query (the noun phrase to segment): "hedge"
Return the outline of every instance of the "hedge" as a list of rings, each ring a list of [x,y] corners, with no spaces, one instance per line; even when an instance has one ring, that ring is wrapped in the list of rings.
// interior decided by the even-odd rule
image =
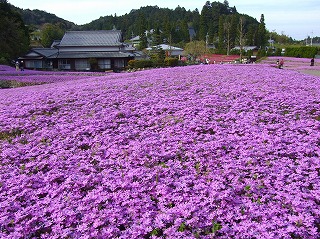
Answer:
[[[177,58],[173,58],[167,57],[169,58],[165,58],[165,60],[161,62],[159,62],[152,60],[130,60],[128,63],[128,68],[133,69],[145,68],[152,67],[156,67],[163,66],[163,65],[171,67],[178,66],[179,62]]]
[[[293,57],[304,58],[312,58],[317,54],[320,49],[320,48],[316,47],[311,47],[306,46],[302,47],[289,47],[285,49],[285,56]]]
[[[174,58],[169,57],[165,58],[164,62],[165,66],[173,67],[178,66],[178,62],[179,62],[177,58]]]
[[[128,63],[128,67],[131,69],[135,69],[142,68],[152,67],[153,66],[153,62],[150,60],[130,60]]]

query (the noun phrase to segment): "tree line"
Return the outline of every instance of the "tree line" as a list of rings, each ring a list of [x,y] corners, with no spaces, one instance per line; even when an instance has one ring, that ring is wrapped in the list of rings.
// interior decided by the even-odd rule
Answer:
[[[19,13],[13,10],[6,0],[0,0],[0,60],[0,64],[5,64],[19,56],[19,54],[27,51],[29,47],[30,40],[29,39],[29,34],[28,29],[25,25]]]
[[[225,0],[223,3],[217,1],[213,2],[207,1],[200,12],[196,9],[192,11],[179,6],[173,10],[166,8],[160,8],[156,6],[152,6],[142,7],[138,10],[133,10],[128,14],[121,16],[105,16],[82,26],[83,30],[99,30],[116,28],[122,30],[125,39],[129,39],[135,36],[139,36],[143,42],[141,48],[146,47],[145,33],[153,29],[155,33],[154,39],[154,43],[170,43],[182,47],[191,40],[205,41],[209,44],[213,44],[223,52],[227,52],[227,46],[232,47],[239,45],[239,20],[241,17],[243,24],[242,33],[246,40],[245,44],[252,45],[262,46],[266,45],[267,39],[267,31],[265,27],[263,13],[259,22],[255,19],[247,15],[238,13],[235,7],[230,7],[228,1]],[[190,35],[191,29],[196,35]]]
[[[133,10],[130,13],[119,16],[113,15],[102,17],[89,23],[80,26],[57,17],[57,16],[38,10],[24,10],[14,7],[5,0],[0,0],[1,51],[0,57],[1,61],[7,61],[16,57],[27,51],[30,46],[30,41],[29,36],[39,32],[39,44],[44,47],[49,47],[54,40],[60,40],[66,30],[104,30],[117,29],[122,31],[124,40],[129,40],[133,37],[140,36],[140,48],[142,49],[148,46],[151,40],[153,45],[164,43],[184,48],[186,44],[192,41],[202,41],[209,45],[214,45],[216,49],[214,52],[228,54],[234,46],[249,45],[254,45],[263,49],[267,44],[267,40],[271,33],[267,31],[264,21],[264,16],[262,13],[259,21],[252,17],[245,14],[238,13],[236,7],[230,7],[228,1],[221,2],[215,1],[213,2],[207,1],[200,12],[198,9],[191,11],[179,6],[174,9],[160,8],[157,6],[148,6]],[[273,32],[273,37],[281,37]]]

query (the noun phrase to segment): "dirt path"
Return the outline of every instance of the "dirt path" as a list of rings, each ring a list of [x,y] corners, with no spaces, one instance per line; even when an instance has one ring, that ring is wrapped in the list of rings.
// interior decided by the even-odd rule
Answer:
[[[299,70],[299,72],[306,74],[317,76],[320,76],[320,70]]]

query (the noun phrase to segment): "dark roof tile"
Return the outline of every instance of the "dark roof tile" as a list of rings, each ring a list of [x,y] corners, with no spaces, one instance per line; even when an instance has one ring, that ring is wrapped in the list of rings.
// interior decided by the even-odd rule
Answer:
[[[63,37],[59,45],[59,47],[73,46],[118,46],[122,44],[121,42],[122,38],[121,35],[121,31],[117,30],[102,30],[100,31],[67,31]]]

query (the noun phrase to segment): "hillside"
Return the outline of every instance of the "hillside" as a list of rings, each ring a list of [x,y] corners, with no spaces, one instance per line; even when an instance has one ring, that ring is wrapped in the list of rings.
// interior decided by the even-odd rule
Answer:
[[[140,35],[147,30],[154,29],[161,29],[161,34],[160,38],[165,41],[171,41],[175,43],[182,42],[188,42],[190,39],[189,32],[190,28],[196,32],[196,38],[200,40],[206,40],[207,34],[210,42],[214,42],[218,38],[219,32],[219,24],[223,24],[225,22],[230,22],[234,30],[235,28],[234,24],[239,24],[239,17],[244,17],[245,21],[244,27],[246,31],[257,31],[259,23],[257,20],[250,16],[238,13],[235,7],[230,7],[227,3],[213,2],[203,6],[201,12],[197,9],[191,11],[179,6],[173,10],[166,8],[160,8],[157,6],[150,6],[142,7],[137,10],[133,10],[128,14],[121,16],[105,16],[91,22],[82,26],[82,29],[87,30],[99,30],[116,28],[122,30],[125,39],[129,39],[133,36]]]
[[[176,43],[180,42],[184,43],[189,41],[190,37],[189,32],[191,28],[196,34],[196,38],[200,40],[205,40],[207,33],[212,43],[219,35],[219,24],[223,24],[223,22],[230,22],[231,25],[237,23],[240,16],[246,18],[244,27],[246,31],[257,31],[259,23],[257,20],[250,16],[238,13],[235,7],[229,7],[228,3],[213,2],[209,5],[207,1],[200,12],[198,9],[191,11],[179,6],[173,10],[166,8],[160,8],[157,6],[146,6],[136,10],[132,10],[130,13],[120,16],[105,16],[83,25],[79,26],[71,22],[65,20],[53,14],[40,10],[21,9],[16,8],[21,14],[26,25],[41,26],[46,23],[57,24],[61,24],[65,30],[107,30],[115,28],[122,31],[125,39],[129,39],[133,36],[142,35],[146,30],[159,29],[161,33],[160,41],[164,41]],[[254,39],[249,40],[254,42]]]
[[[56,24],[62,24],[65,28],[67,30],[74,29],[78,26],[75,23],[65,20],[59,17],[54,14],[46,12],[46,11],[35,9],[36,10],[24,9],[14,7],[15,10],[20,13],[25,24],[25,25],[38,27],[39,28],[43,25],[47,23]]]

